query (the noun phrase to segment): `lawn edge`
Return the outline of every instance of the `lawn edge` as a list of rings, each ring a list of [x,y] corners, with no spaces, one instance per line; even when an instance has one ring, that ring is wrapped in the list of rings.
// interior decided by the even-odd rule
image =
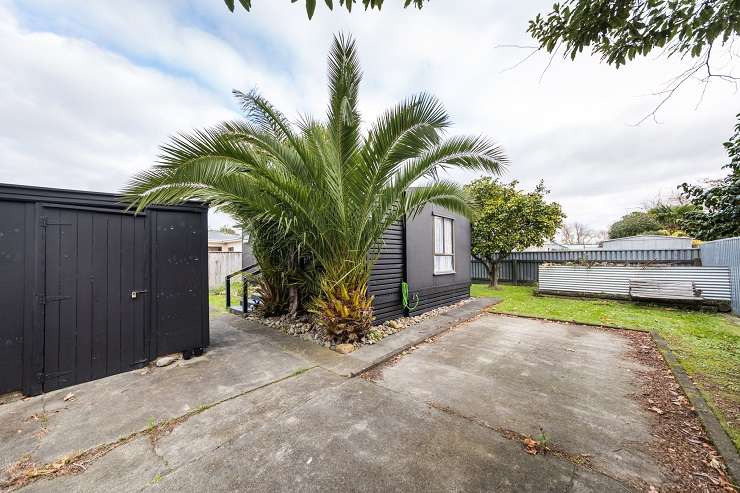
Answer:
[[[560,323],[565,323],[583,325],[592,327],[623,330],[628,330],[647,333],[651,330],[632,327],[604,324],[600,324],[591,322],[584,322],[572,319],[563,319],[531,315],[527,315],[505,311],[489,310],[489,313],[524,318],[529,319],[546,321]]]
[[[691,403],[705,430],[725,461],[729,473],[736,485],[740,483],[740,455],[732,439],[725,430],[699,390],[694,384],[671,350],[666,340],[655,331],[649,331],[660,353]]]

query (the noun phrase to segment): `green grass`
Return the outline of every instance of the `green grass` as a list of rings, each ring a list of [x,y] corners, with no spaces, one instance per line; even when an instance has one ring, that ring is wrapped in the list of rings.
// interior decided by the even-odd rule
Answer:
[[[212,314],[219,314],[226,313],[225,302],[225,294],[209,294],[209,306]]]
[[[492,312],[541,317],[566,321],[600,324],[640,330],[654,330],[666,339],[675,355],[699,388],[739,450],[740,448],[740,425],[738,413],[740,406],[740,318],[723,314],[713,314],[667,307],[608,300],[535,296],[532,287],[503,285],[500,290],[494,290],[483,284],[473,284],[470,295],[504,298],[502,302],[490,308]]]

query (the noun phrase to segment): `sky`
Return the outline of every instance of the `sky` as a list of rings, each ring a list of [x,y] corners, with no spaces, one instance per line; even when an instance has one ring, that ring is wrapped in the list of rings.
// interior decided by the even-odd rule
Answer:
[[[575,61],[538,53],[518,65],[531,51],[520,47],[534,44],[526,32],[527,20],[550,8],[552,1],[431,0],[423,10],[401,9],[401,0],[387,0],[382,12],[327,10],[319,1],[314,19],[308,22],[302,5],[283,0],[254,0],[253,12],[229,12],[221,0],[94,2],[83,0],[0,0],[0,183],[118,192],[133,174],[155,163],[159,147],[172,134],[240,117],[231,89],[257,89],[291,118],[327,111],[326,58],[333,33],[344,32],[356,37],[364,75],[360,93],[362,118],[369,125],[386,107],[423,90],[439,97],[455,122],[449,134],[483,134],[500,143],[512,161],[501,179],[518,180],[522,188],[532,188],[542,179],[551,192],[549,198],[562,204],[569,222],[581,222],[599,230],[654,197],[671,195],[680,183],[722,176],[721,165],[727,161],[722,143],[730,137],[740,102],[735,86],[719,81],[711,82],[703,96],[699,81],[689,81],[658,111],[657,118],[635,125],[660,102],[654,94],[691,62],[651,55],[617,70],[586,53]],[[210,214],[211,228],[235,223],[222,214]],[[449,175],[463,184],[477,177],[475,173],[456,171]]]

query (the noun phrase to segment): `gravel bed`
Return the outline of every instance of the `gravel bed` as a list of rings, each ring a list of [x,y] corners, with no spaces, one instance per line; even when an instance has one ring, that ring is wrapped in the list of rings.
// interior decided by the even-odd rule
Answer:
[[[342,342],[334,339],[332,335],[327,333],[323,327],[314,321],[310,315],[305,315],[295,318],[286,315],[275,317],[262,317],[255,313],[250,313],[247,318],[258,322],[281,331],[287,334],[333,349]],[[360,341],[354,343],[355,349],[363,345],[369,345],[376,344],[386,337],[392,335],[421,322],[471,302],[474,298],[468,298],[453,304],[437,308],[416,316],[397,318],[372,327]]]

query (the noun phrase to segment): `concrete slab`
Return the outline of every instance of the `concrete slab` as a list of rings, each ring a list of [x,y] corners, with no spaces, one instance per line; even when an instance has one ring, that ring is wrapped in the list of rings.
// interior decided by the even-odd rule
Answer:
[[[167,473],[167,467],[163,460],[155,454],[154,450],[147,437],[142,437],[114,450],[89,466],[83,474],[63,476],[51,479],[45,479],[34,482],[21,490],[25,493],[37,493],[55,491],[62,491],[70,493],[98,493],[102,491],[109,493],[126,493],[140,489],[147,485],[153,485],[157,483],[162,474]]]
[[[38,463],[49,462],[76,450],[86,449],[145,428],[153,421],[176,417],[204,404],[218,403],[186,419],[153,442],[147,435],[130,441],[88,465],[84,473],[35,482],[20,491],[322,491],[627,491],[623,481],[640,471],[646,480],[657,476],[653,463],[638,464],[649,422],[626,396],[635,389],[628,373],[640,368],[622,359],[626,347],[618,337],[605,332],[569,326],[542,327],[536,322],[485,315],[451,331],[433,344],[424,345],[388,369],[379,384],[338,376],[335,366],[349,357],[252,322],[226,315],[213,320],[213,347],[205,357],[150,371],[147,375],[128,373],[0,407],[0,456],[7,465],[28,451]],[[541,424],[554,442],[574,453],[590,453],[607,474],[592,471],[553,455],[528,456],[521,443],[480,424],[484,422],[524,433],[537,433]],[[440,317],[414,333],[421,341],[479,313],[480,307],[471,306],[469,312]],[[389,343],[386,349],[355,353],[354,362],[365,367],[415,338]],[[76,399],[64,403],[62,396],[73,391]]]
[[[240,428],[233,438],[214,449],[212,443],[188,462],[181,463],[182,453],[169,442],[157,448],[164,460],[183,464],[162,477],[157,485],[147,485],[146,490],[178,491],[515,491],[626,491],[618,482],[550,456],[529,456],[518,442],[507,440],[496,433],[457,417],[441,412],[402,394],[392,392],[361,379],[354,379],[313,394],[302,402],[285,407],[284,412],[262,417],[260,425]],[[185,436],[192,436],[196,430],[212,430],[188,420],[178,432]],[[229,405],[250,401],[256,393],[230,401]],[[286,381],[268,388],[288,385]],[[182,440],[174,433],[170,440]],[[202,414],[205,419],[210,410]]]
[[[0,455],[3,465],[12,463],[25,454],[30,454],[34,461],[41,463],[50,462],[75,451],[80,451],[115,440],[147,427],[152,423],[182,415],[192,409],[230,397],[274,381],[311,366],[307,361],[279,350],[258,334],[237,330],[229,326],[228,319],[212,320],[212,345],[204,356],[160,368],[152,368],[145,376],[138,370],[63,389],[29,399],[0,406]],[[66,402],[62,398],[69,392],[74,393],[74,399]]]
[[[628,348],[627,341],[615,334],[587,327],[492,315],[485,315],[448,333],[432,344],[424,345],[392,366],[384,369],[379,383],[387,388],[408,394],[423,402],[432,402],[483,421],[492,426],[534,436],[543,428],[547,436],[556,444],[575,454],[590,454],[596,467],[621,480],[641,479],[653,484],[661,484],[661,468],[647,452],[651,419],[629,395],[639,391],[633,375],[641,366],[623,358]]]

